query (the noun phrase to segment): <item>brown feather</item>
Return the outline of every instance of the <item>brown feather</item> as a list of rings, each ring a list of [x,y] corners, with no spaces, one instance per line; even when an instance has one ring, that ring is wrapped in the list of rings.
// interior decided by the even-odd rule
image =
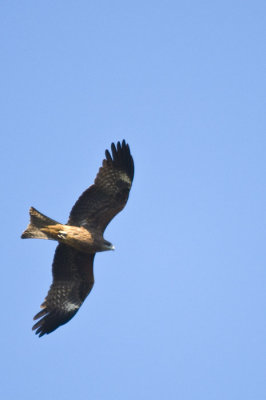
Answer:
[[[99,170],[93,185],[88,188],[80,197],[72,209],[70,215],[68,223],[70,225],[84,226],[88,229],[94,229],[102,234],[106,227],[113,217],[123,209],[127,202],[134,175],[134,164],[128,144],[123,141],[121,146],[119,141],[116,147],[113,142],[111,146],[112,153],[112,157],[107,149],[105,153],[106,157],[103,161],[102,166]]]
[[[40,336],[51,332],[67,322],[76,314],[83,302],[91,290],[94,284],[93,267],[94,254],[89,255],[78,251],[64,244],[59,244],[56,249],[53,264],[53,282],[42,306],[45,308],[35,315],[34,320],[41,318],[32,328]]]

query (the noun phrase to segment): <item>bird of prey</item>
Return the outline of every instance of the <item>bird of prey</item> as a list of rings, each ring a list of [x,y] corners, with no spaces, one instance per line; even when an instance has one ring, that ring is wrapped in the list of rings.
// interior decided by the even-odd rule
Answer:
[[[114,249],[114,246],[103,238],[103,234],[107,225],[126,205],[134,176],[134,163],[130,151],[129,145],[123,139],[122,143],[111,144],[111,152],[105,150],[105,157],[93,184],[81,195],[71,210],[67,224],[61,224],[56,221],[45,216],[32,207],[30,209],[30,222],[27,228],[22,234],[21,238],[35,238],[55,240],[59,242],[55,252],[52,268],[53,282],[41,307],[41,311],[35,315],[34,320],[38,320],[32,328],[40,337],[53,331],[70,320],[77,312],[94,285],[93,265],[95,253]]]

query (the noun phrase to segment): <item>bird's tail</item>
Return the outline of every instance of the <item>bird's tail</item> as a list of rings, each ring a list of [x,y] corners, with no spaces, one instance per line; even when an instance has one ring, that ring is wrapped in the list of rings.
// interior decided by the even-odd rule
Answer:
[[[53,220],[42,214],[34,208],[32,206],[29,211],[30,217],[30,222],[26,230],[22,233],[21,238],[25,239],[26,238],[52,239],[55,239],[49,235],[49,229],[46,228],[49,227],[56,225],[58,226],[60,225],[57,221]]]

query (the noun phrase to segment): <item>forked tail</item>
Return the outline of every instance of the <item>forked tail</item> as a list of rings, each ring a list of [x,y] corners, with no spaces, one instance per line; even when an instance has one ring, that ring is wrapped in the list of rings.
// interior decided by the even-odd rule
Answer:
[[[29,238],[50,239],[52,238],[42,229],[46,230],[47,226],[56,225],[58,225],[58,222],[49,218],[38,211],[35,208],[31,207],[29,211],[30,217],[30,222],[27,228],[20,237],[24,239]]]

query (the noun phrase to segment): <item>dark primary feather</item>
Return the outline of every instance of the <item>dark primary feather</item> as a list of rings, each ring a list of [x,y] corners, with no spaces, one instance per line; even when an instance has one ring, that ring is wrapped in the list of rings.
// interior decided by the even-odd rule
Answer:
[[[105,153],[106,157],[103,161],[102,166],[99,170],[93,185],[88,188],[80,197],[72,208],[68,223],[70,225],[83,226],[89,229],[93,229],[102,234],[106,227],[113,217],[123,209],[127,202],[134,175],[134,163],[130,151],[129,145],[123,140],[122,145],[119,141],[116,146],[112,142],[111,149],[112,155],[107,149]]]
[[[56,249],[52,268],[53,276],[53,282],[43,304],[41,306],[42,310],[33,318],[36,320],[41,318],[32,328],[40,337],[53,331],[70,320],[77,312],[85,299],[90,292],[94,284],[93,267],[93,262],[95,254],[88,254],[82,253],[70,247],[63,244],[59,244]]]

